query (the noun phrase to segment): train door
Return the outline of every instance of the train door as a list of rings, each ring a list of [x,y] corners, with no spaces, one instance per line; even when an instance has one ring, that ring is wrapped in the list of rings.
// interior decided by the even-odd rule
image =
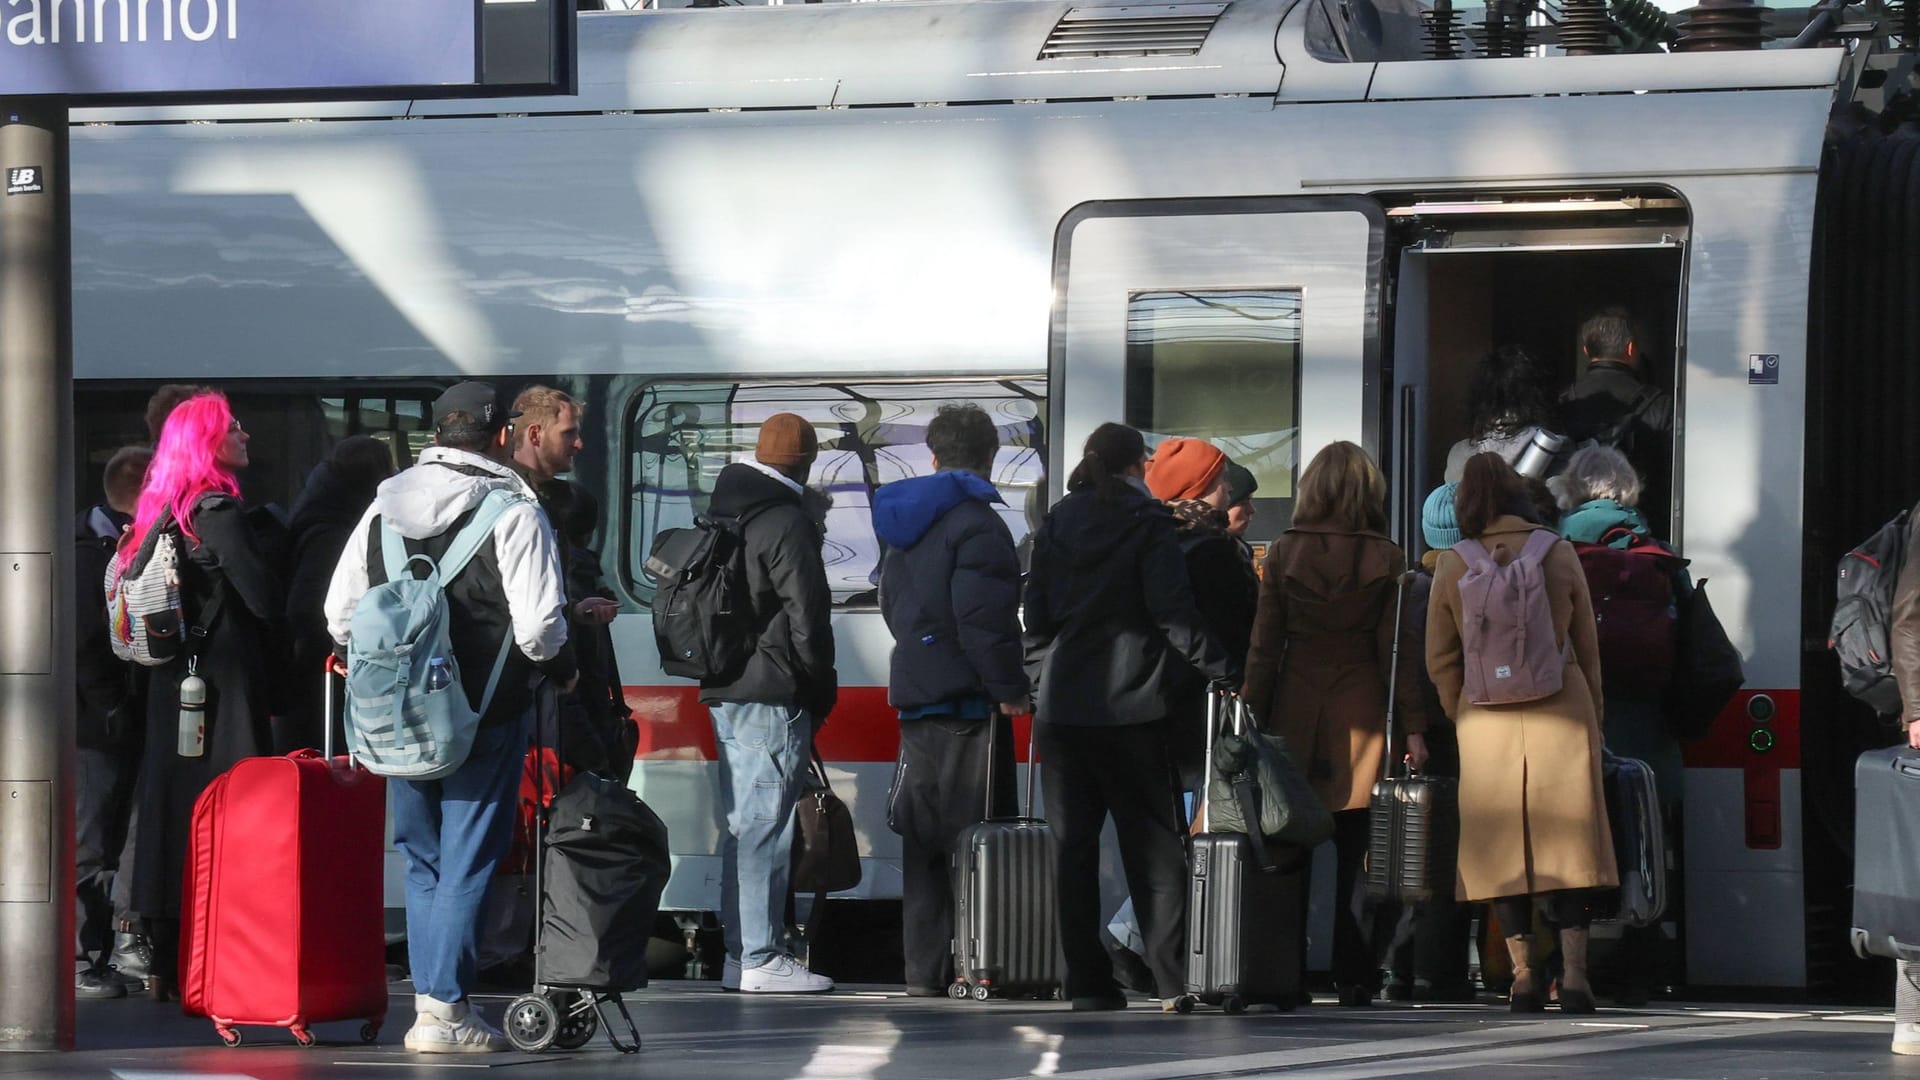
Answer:
[[[1256,476],[1255,517],[1246,537],[1260,550],[1289,526],[1297,475],[1314,453],[1331,442],[1348,439],[1378,451],[1378,364],[1384,219],[1377,204],[1358,197],[1115,202],[1083,205],[1067,216],[1057,233],[1054,268],[1055,301],[1050,350],[1051,497],[1058,498],[1090,432],[1101,423],[1118,420],[1145,432],[1150,446],[1175,435],[1208,439]],[[1329,967],[1331,849],[1320,852],[1312,967]],[[1111,842],[1103,867],[1108,916],[1125,896]]]

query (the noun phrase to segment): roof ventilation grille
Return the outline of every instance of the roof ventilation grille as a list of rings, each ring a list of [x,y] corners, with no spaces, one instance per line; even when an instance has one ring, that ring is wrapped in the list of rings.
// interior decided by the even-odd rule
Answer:
[[[1053,28],[1039,54],[1040,60],[1086,57],[1192,55],[1198,52],[1229,3],[1187,3],[1147,6],[1071,8]]]

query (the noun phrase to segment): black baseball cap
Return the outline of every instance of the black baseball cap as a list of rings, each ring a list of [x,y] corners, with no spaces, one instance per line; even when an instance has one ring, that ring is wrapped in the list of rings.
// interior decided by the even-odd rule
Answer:
[[[1257,481],[1250,470],[1236,463],[1228,462],[1225,471],[1229,492],[1229,505],[1236,505],[1251,498],[1258,487]]]
[[[445,391],[434,401],[432,408],[433,427],[437,430],[443,426],[446,417],[454,413],[464,413],[474,418],[482,429],[492,431],[505,427],[509,421],[522,414],[498,407],[495,389],[489,384],[477,381],[467,381],[456,384]]]

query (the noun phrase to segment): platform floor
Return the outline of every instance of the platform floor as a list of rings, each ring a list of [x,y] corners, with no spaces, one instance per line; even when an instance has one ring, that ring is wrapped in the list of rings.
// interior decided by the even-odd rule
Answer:
[[[1920,1076],[1920,1060],[1890,1054],[1891,1014],[1869,1010],[1754,1006],[1673,1005],[1633,1011],[1607,1010],[1586,1018],[1514,1017],[1491,999],[1480,1005],[1342,1009],[1324,1001],[1288,1014],[1255,1011],[1238,1017],[1203,1008],[1190,1015],[1167,1015],[1143,999],[1124,1013],[1072,1013],[1065,1005],[908,999],[897,991],[849,989],[824,997],[746,998],[701,984],[665,982],[629,997],[647,1044],[637,1057],[616,1055],[603,1040],[572,1054],[421,1057],[401,1049],[406,986],[395,986],[396,1019],[375,1046],[361,1047],[353,1024],[321,1026],[321,1045],[300,1050],[285,1031],[247,1028],[244,1046],[220,1047],[208,1024],[139,997],[80,1005],[79,1050],[70,1054],[0,1054],[0,1076],[10,1080],[302,1080],[306,1078],[451,1077],[499,1068],[521,1076],[778,1080],[782,1078],[1007,1078],[1046,1076],[1092,1080],[1160,1080],[1164,1078],[1306,1076],[1343,1079],[1430,1075],[1475,1080],[1569,1077],[1583,1080]],[[508,999],[485,996],[480,1006],[495,1019]]]

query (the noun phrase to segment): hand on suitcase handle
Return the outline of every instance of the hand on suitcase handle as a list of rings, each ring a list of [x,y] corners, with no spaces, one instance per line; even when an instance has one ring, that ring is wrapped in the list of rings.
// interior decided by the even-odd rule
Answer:
[[[1406,739],[1407,751],[1405,755],[1405,760],[1412,771],[1416,772],[1423,769],[1429,759],[1429,753],[1423,735],[1419,733],[1409,733]]]

